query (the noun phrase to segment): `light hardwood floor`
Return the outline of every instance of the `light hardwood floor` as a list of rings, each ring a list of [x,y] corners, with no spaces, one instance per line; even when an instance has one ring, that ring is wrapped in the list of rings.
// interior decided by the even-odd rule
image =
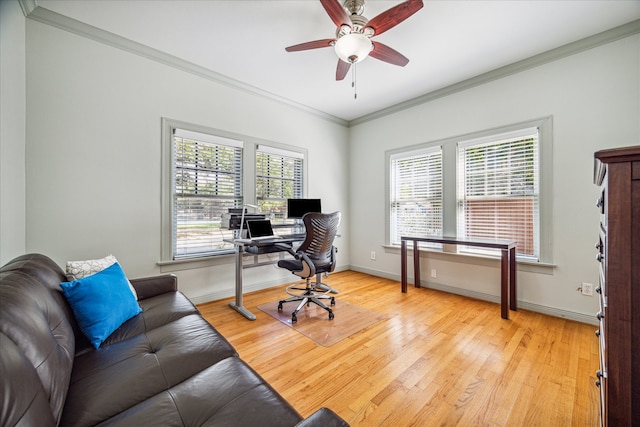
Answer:
[[[386,319],[328,348],[323,347],[257,309],[258,305],[274,301],[284,296],[284,286],[260,291],[244,295],[244,305],[258,317],[250,322],[227,306],[231,298],[199,305],[200,311],[236,348],[240,355],[305,417],[323,405],[331,408],[353,426],[572,426],[589,427],[598,425],[598,400],[595,373],[598,368],[598,348],[593,326],[522,310],[510,313],[510,320],[500,319],[500,305],[427,289],[409,287],[407,294],[401,294],[399,282],[349,271],[331,275],[326,281],[341,291],[337,298],[386,315]]]

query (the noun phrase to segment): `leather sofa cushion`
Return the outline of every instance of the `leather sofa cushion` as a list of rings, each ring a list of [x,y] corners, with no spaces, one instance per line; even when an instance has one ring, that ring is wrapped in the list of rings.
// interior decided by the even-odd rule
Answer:
[[[162,426],[218,426],[231,427],[235,426],[292,427],[302,419],[293,408],[264,382],[254,371],[238,358],[233,357],[222,360],[185,381],[142,402],[103,422],[100,426],[141,426],[145,425]]]
[[[103,342],[102,347],[106,347],[110,345],[127,339],[154,329],[189,315],[199,314],[198,310],[187,297],[178,292],[169,292],[150,298],[139,300],[138,302],[143,311],[137,316],[127,321],[119,328],[115,331]],[[76,349],[76,354],[82,354],[88,351],[95,351],[89,342],[83,336],[78,338],[79,342]]]
[[[237,356],[236,352],[226,339],[199,315],[193,314],[104,347],[78,355],[75,360],[61,425],[94,425],[168,390],[210,366],[224,359]]]

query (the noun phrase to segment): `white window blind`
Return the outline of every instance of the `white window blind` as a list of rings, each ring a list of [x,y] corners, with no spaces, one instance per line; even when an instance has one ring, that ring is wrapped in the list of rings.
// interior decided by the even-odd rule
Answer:
[[[442,229],[443,208],[442,153],[441,146],[409,152],[399,153],[390,157],[390,244],[399,244],[401,235],[442,235]]]
[[[459,236],[465,237],[507,239],[517,241],[516,252],[518,256],[539,259],[539,167],[538,128],[530,128],[458,143],[458,200],[457,231]]]
[[[258,145],[256,153],[256,196],[260,212],[269,214],[276,219],[286,219],[287,205],[287,198],[303,198],[303,171],[304,157],[302,153],[263,145]]]
[[[231,208],[242,206],[242,142],[217,136],[179,129],[175,129],[173,137],[174,178],[173,205],[173,251],[174,259],[185,257],[200,256],[233,249],[231,245],[223,242],[223,239],[232,237],[232,231],[221,228],[221,216]]]

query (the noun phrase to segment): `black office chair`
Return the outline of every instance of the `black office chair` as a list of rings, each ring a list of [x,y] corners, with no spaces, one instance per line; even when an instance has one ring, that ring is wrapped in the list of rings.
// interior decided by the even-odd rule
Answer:
[[[334,318],[333,310],[326,305],[320,300],[330,300],[330,305],[335,306],[335,297],[327,295],[333,290],[321,282],[322,275],[334,271],[336,263],[335,255],[337,251],[333,243],[336,236],[341,217],[340,211],[329,214],[317,213],[306,213],[302,219],[306,230],[306,237],[304,241],[296,251],[288,249],[295,259],[279,260],[278,266],[289,270],[294,274],[305,279],[305,286],[301,287],[299,283],[288,286],[285,291],[292,297],[278,301],[278,311],[282,311],[284,303],[297,301],[301,302],[292,313],[292,323],[297,323],[297,314],[305,304],[313,303],[328,311],[330,320]],[[309,281],[316,275],[316,282]]]

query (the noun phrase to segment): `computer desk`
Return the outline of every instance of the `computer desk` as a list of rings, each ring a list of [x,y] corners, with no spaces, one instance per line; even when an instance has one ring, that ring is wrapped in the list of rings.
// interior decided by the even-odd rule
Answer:
[[[257,257],[259,254],[276,253],[282,253],[288,250],[278,245],[288,245],[290,249],[294,243],[304,241],[306,234],[300,234],[282,235],[280,239],[261,241],[254,241],[250,239],[226,239],[223,241],[234,244],[235,254],[235,301],[228,303],[230,307],[237,311],[246,318],[250,320],[255,320],[256,316],[243,306],[243,288],[242,271],[245,267],[243,264],[243,258],[246,252]],[[273,260],[268,262],[251,264],[250,267],[254,267],[262,265],[273,264]]]

